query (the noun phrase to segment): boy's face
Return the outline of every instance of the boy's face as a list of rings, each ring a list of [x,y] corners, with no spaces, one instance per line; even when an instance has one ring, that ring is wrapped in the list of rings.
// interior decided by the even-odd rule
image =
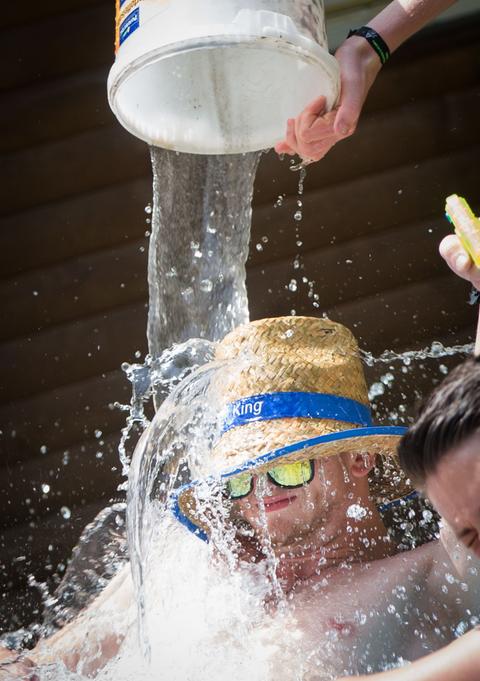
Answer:
[[[474,554],[480,557],[480,433],[476,433],[468,439],[453,448],[444,455],[434,473],[428,474],[425,486],[427,495],[443,518],[447,521],[455,533],[459,541],[463,542]]]
[[[293,489],[281,488],[270,481],[266,476],[254,477],[254,490],[250,495],[234,502],[234,513],[239,514],[251,525],[255,532],[261,535],[267,530],[271,541],[275,545],[285,546],[300,541],[321,525],[325,527],[337,511],[341,514],[343,524],[345,524],[345,504],[353,503],[348,497],[356,498],[357,490],[347,467],[338,456],[332,456],[322,461],[315,461],[315,473],[311,482],[302,487]],[[262,505],[266,510],[263,516]]]

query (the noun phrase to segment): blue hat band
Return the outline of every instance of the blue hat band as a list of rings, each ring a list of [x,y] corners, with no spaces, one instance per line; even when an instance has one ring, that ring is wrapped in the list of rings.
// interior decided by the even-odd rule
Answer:
[[[272,393],[261,394],[241,399],[228,405],[227,410],[227,415],[224,422],[222,432],[251,422],[287,418],[301,418],[326,419],[350,423],[365,427],[372,426],[372,420],[369,408],[361,403],[341,396],[319,393],[293,392]]]

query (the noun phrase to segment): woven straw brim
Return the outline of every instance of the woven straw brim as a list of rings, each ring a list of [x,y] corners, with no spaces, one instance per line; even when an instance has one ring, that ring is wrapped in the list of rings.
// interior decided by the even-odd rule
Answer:
[[[239,467],[245,462],[255,459],[266,452],[280,449],[290,444],[319,436],[328,435],[339,432],[356,430],[358,426],[354,424],[327,419],[297,418],[280,418],[262,421],[253,421],[223,433],[219,441],[212,450],[212,474],[219,474],[228,469]]]
[[[341,454],[365,452],[378,455],[375,472],[370,475],[370,493],[378,505],[388,503],[404,497],[412,492],[412,486],[398,465],[396,454],[398,443],[406,429],[402,427],[376,427],[365,428],[332,429],[328,432],[320,432],[311,427],[305,437],[293,441],[281,442],[279,447],[266,449],[264,439],[263,452],[256,457],[245,459],[244,452],[238,452],[228,460],[229,467],[221,470],[211,477],[212,484],[221,480],[226,480],[248,471],[258,474],[267,471],[275,465],[306,459],[320,459]],[[177,490],[172,500],[172,511],[180,522],[204,539],[208,539],[209,530],[204,514],[197,512],[196,488],[198,484],[206,481],[202,479],[191,483]],[[263,426],[268,425],[272,426],[276,422],[268,422],[252,425]],[[249,452],[251,453],[250,443],[246,437]],[[277,438],[272,436],[271,443]],[[245,431],[246,425],[240,430]]]

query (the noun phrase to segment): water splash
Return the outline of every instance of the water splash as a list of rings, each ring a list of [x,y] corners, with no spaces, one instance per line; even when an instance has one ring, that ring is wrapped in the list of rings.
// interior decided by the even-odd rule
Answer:
[[[264,681],[272,676],[272,665],[282,656],[290,655],[292,660],[299,656],[295,622],[286,616],[275,621],[265,613],[263,602],[267,595],[266,581],[263,569],[232,570],[227,562],[220,559],[213,547],[184,532],[178,523],[158,514],[156,528],[151,538],[149,561],[157,570],[151,569],[145,576],[145,587],[148,594],[148,608],[146,614],[151,643],[151,652],[148,664],[140,655],[136,637],[133,633],[125,642],[121,658],[109,664],[100,676],[101,681],[127,681],[134,679],[180,681],[233,678],[239,681]]]
[[[147,659],[151,657],[151,652],[146,619],[148,594],[145,593],[147,576],[150,563],[149,557],[159,516],[163,518],[167,512],[167,500],[173,487],[188,479],[196,464],[200,467],[219,428],[218,421],[219,415],[212,401],[205,399],[211,375],[216,365],[210,365],[194,372],[175,387],[161,405],[144,440],[137,446],[130,473],[128,491],[128,535],[131,552],[131,565],[136,589],[142,648]]]
[[[116,407],[127,413],[126,423],[121,432],[121,437],[118,448],[120,460],[122,464],[122,475],[127,478],[130,466],[130,455],[127,451],[127,444],[134,433],[138,432],[142,433],[150,422],[145,412],[146,407],[153,397],[158,406],[172,390],[194,370],[212,359],[214,351],[214,344],[206,340],[193,338],[186,342],[175,344],[163,351],[159,358],[154,359],[151,355],[147,355],[143,364],[133,364],[123,363],[122,368],[131,384],[132,388],[132,395],[129,405],[114,403]],[[126,491],[128,485],[128,481],[119,486],[119,491]]]
[[[385,644],[390,651],[388,659],[377,659],[374,646],[369,640],[353,649],[348,638],[349,626],[370,630],[372,618],[390,617],[392,622],[385,630],[403,628],[411,615],[404,607],[403,583],[394,583],[391,595],[385,594],[385,606],[358,607],[346,625],[340,615],[331,629],[312,629],[310,634],[301,627],[305,616],[318,623],[322,589],[329,589],[329,578],[321,575],[313,590],[319,593],[314,612],[308,597],[285,598],[276,575],[277,559],[266,534],[261,546],[266,559],[258,563],[240,565],[236,545],[238,528],[230,524],[220,487],[206,486],[199,496],[204,502],[202,520],[210,526],[211,542],[206,544],[188,532],[170,515],[167,500],[172,490],[188,480],[206,474],[211,447],[221,428],[221,410],[211,389],[219,383],[218,368],[231,372],[237,370],[234,363],[222,364],[211,361],[212,344],[207,345],[209,364],[198,366],[179,382],[177,372],[182,356],[181,350],[166,355],[166,368],[158,367],[158,381],[173,380],[170,391],[137,449],[130,471],[128,528],[131,560],[138,598],[141,647],[134,626],[128,631],[119,656],[107,664],[97,678],[101,681],[152,681],[159,678],[180,681],[225,678],[226,674],[240,681],[263,681],[274,678],[280,681],[333,680],[341,673],[363,673],[399,665],[406,660],[394,653],[396,649],[390,640]],[[393,519],[406,550],[419,545],[416,525],[423,523],[430,540],[433,513],[424,509],[414,510],[404,504],[393,510]],[[85,676],[68,674],[57,665],[47,669],[42,678],[83,681]],[[347,518],[360,522],[363,512],[352,497],[346,512]],[[266,607],[270,598],[277,604],[277,608]],[[319,467],[327,489],[328,485],[323,469]],[[356,522],[349,522],[354,533]]]
[[[416,350],[401,352],[386,350],[377,356],[361,350],[361,357],[365,365],[369,388],[368,397],[377,422],[393,425],[408,425],[412,423],[419,405],[424,398],[455,365],[455,358],[471,354],[473,350],[473,344],[446,346],[435,340],[429,346]]]
[[[444,346],[440,341],[433,341],[429,347],[423,349],[407,351],[400,353],[390,350],[385,350],[381,355],[376,357],[372,354],[362,350],[361,357],[367,366],[373,366],[378,363],[402,362],[406,366],[410,365],[412,361],[431,359],[438,359],[442,357],[448,357],[460,354],[468,355],[472,353],[474,348],[473,343],[448,347]]]

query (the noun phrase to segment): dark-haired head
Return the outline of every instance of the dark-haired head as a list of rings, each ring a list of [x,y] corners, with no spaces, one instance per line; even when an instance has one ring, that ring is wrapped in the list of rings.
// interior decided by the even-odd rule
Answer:
[[[470,358],[454,369],[430,395],[421,406],[416,422],[409,429],[401,441],[399,448],[400,464],[418,487],[424,487],[427,476],[435,471],[440,461],[451,450],[480,430],[480,357]]]
[[[480,357],[468,359],[453,370],[423,403],[416,422],[403,437],[399,447],[399,457],[402,466],[417,487],[423,490],[463,543],[480,557]]]

